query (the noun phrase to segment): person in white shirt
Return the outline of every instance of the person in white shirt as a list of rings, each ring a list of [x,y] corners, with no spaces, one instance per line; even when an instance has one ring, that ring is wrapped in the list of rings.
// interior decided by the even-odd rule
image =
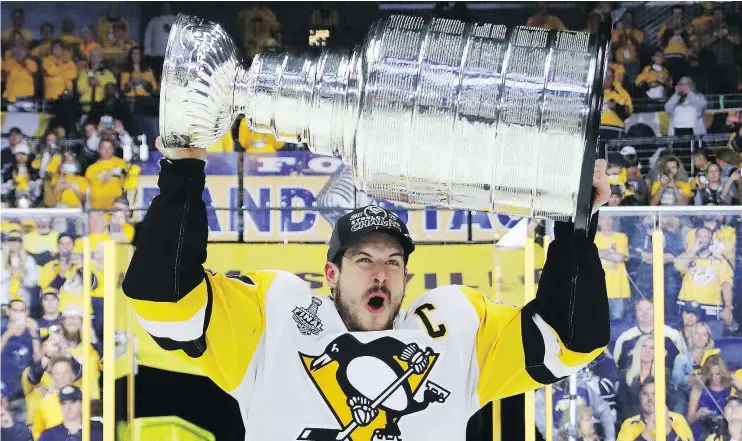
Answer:
[[[152,69],[154,74],[159,81],[162,71],[167,44],[170,30],[176,18],[171,12],[171,8],[169,3],[166,2],[162,4],[162,14],[152,19],[148,24],[145,31],[144,42],[144,54],[148,58],[148,62]]]
[[[706,129],[703,118],[704,112],[708,106],[706,98],[701,94],[696,93],[693,81],[690,77],[686,76],[680,79],[671,98],[665,104],[665,111],[670,114],[670,122],[668,132],[668,136],[686,136],[706,134]]]

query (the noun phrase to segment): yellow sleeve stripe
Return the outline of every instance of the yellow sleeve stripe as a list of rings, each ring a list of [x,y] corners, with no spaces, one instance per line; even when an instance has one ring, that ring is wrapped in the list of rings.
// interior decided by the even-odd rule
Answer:
[[[176,302],[154,302],[129,298],[129,300],[137,315],[144,320],[156,322],[179,322],[186,321],[194,317],[198,312],[206,307],[207,303],[207,293],[206,278],[200,284],[183,298]]]

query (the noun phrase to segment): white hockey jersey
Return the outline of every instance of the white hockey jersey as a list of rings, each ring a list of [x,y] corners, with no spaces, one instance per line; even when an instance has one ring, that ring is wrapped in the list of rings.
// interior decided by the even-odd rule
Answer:
[[[537,314],[528,317],[536,326],[523,326],[520,308],[496,304],[474,289],[460,286],[443,286],[419,296],[407,311],[402,311],[391,331],[348,333],[331,299],[315,295],[305,281],[286,271],[260,271],[238,279],[210,273],[199,286],[174,304],[131,299],[140,322],[162,347],[173,349],[173,345],[183,345],[175,352],[200,366],[215,382],[239,402],[248,440],[333,440],[370,441],[402,438],[406,441],[464,440],[468,418],[487,402],[541,386],[528,372],[526,360],[538,360],[556,378],[574,373],[600,353],[601,349],[587,355],[567,350],[551,327]]]
[[[521,308],[496,304],[477,291],[461,286],[440,287],[416,298],[409,309],[398,317],[392,331],[348,333],[331,299],[314,295],[307,283],[291,273],[276,271],[251,272],[239,278],[204,272],[208,238],[207,210],[202,198],[205,183],[204,162],[193,158],[175,161],[162,160],[158,186],[161,192],[152,202],[135,237],[136,248],[122,286],[143,326],[161,347],[198,365],[214,382],[239,402],[248,441],[336,440],[367,441],[375,439],[415,441],[464,440],[466,424],[471,414],[489,401],[535,389],[579,370],[603,351],[610,334],[605,276],[592,237],[578,237],[569,224],[557,223],[535,300]]]

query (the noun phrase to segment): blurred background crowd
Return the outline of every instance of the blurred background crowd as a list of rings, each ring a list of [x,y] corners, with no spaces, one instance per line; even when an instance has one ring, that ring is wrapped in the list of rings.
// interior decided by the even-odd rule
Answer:
[[[352,10],[335,3],[279,4],[229,4],[223,12],[192,4],[153,2],[133,9],[117,2],[91,2],[90,14],[65,14],[66,3],[2,3],[2,108],[1,195],[3,208],[81,208],[85,216],[3,216],[0,291],[2,306],[2,440],[16,441],[69,439],[79,435],[82,364],[93,366],[89,387],[93,404],[93,436],[99,436],[101,416],[102,294],[102,242],[112,239],[126,244],[134,239],[141,206],[137,206],[140,170],[148,161],[156,133],[161,73],[169,31],[178,12],[196,13],[222,23],[241,47],[247,62],[258,52],[297,49],[316,51],[326,47],[350,47],[360,41],[372,19],[391,11],[557,29],[596,31],[603,22],[613,22],[611,63],[605,79],[600,134],[613,190],[609,206],[742,206],[742,88],[741,3],[700,2],[652,4],[624,2],[550,3],[437,3],[431,8],[399,3],[370,3]],[[663,215],[658,218],[664,235],[666,383],[669,432],[683,440],[723,441],[742,438],[742,302],[738,287],[742,285],[738,240],[742,240],[742,209],[716,214],[688,211],[689,215]],[[552,430],[555,439],[613,440],[653,440],[655,403],[652,274],[652,233],[658,216],[601,216],[596,240],[607,276],[613,332],[611,345],[598,362],[580,374],[578,385],[578,425],[567,425],[569,394],[565,383],[553,387],[554,427],[546,427],[544,389],[536,392],[537,426],[541,436]],[[305,145],[284,143],[250,130],[244,120],[238,120],[229,134],[208,149],[211,153],[228,152],[264,153],[307,150]],[[82,329],[82,236],[90,237],[92,251],[92,329]],[[89,359],[82,359],[81,335],[90,332],[92,346]]]

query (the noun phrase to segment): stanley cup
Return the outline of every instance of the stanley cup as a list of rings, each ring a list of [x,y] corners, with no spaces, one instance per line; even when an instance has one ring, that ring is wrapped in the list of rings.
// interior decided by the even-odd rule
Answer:
[[[590,219],[592,170],[597,153],[597,136],[602,104],[602,85],[609,47],[610,26],[595,34],[487,24],[470,24],[448,19],[393,16],[375,21],[362,44],[351,51],[324,50],[320,55],[293,53],[266,53],[257,55],[248,69],[241,62],[235,44],[220,25],[181,14],[171,29],[164,66],[160,107],[160,130],[165,148],[191,147],[203,148],[216,142],[228,132],[238,115],[244,114],[250,128],[260,133],[271,133],[283,142],[305,142],[316,154],[340,156],[353,171],[357,187],[370,196],[405,203],[575,221],[578,229],[586,229]]]

